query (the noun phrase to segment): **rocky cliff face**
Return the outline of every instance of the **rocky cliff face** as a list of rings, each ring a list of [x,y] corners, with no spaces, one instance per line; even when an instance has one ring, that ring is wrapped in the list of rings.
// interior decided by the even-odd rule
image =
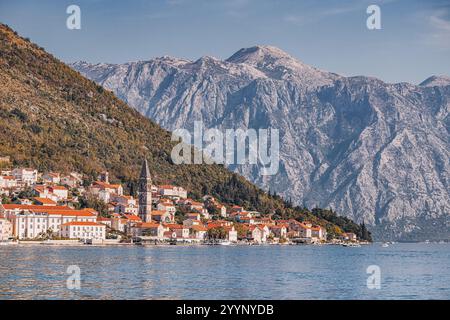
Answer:
[[[447,77],[431,77],[418,86],[406,83],[390,84],[368,77],[344,77],[313,68],[295,59],[279,49],[265,45],[239,50],[225,62],[208,56],[195,61],[163,57],[148,61],[129,63],[120,65],[77,63],[71,65],[86,76],[109,89],[140,112],[170,130],[181,128],[192,129],[194,121],[202,120],[207,127],[227,128],[274,128],[280,131],[280,170],[275,176],[262,176],[259,168],[250,165],[236,166],[232,168],[263,187],[307,206],[329,207],[357,221],[371,225],[378,237],[401,239],[418,239],[450,237],[450,143],[449,134],[450,82]]]

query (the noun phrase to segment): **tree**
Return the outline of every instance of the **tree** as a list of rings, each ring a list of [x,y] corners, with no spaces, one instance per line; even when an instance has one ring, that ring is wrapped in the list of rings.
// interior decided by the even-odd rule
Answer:
[[[88,196],[80,198],[79,203],[80,201],[80,208],[92,208],[98,212],[100,216],[107,217],[109,217],[108,206],[102,201],[92,196]]]
[[[372,239],[371,234],[367,229],[364,222],[360,225],[360,230],[359,237],[361,240],[370,241],[371,243]]]
[[[7,204],[11,203],[11,200],[6,195],[2,195],[1,198],[1,203],[3,204]]]
[[[239,239],[241,239],[246,238],[247,232],[247,230],[244,225],[236,223],[234,225],[236,232],[237,230],[237,235]]]
[[[47,240],[53,239],[54,233],[52,229],[50,228],[45,231],[40,232],[37,236],[36,239]]]
[[[227,234],[226,230],[222,227],[216,227],[214,228],[208,229],[207,234],[207,238],[213,240],[226,239]]]
[[[177,210],[174,217],[175,217],[175,222],[178,224],[182,224],[185,219],[186,221],[186,217],[185,214],[178,210]]]
[[[207,209],[210,215],[214,216],[219,214],[219,212],[217,208],[216,208],[214,204],[210,204],[210,202],[207,206]]]
[[[28,198],[32,198],[34,196],[33,193],[32,189],[28,187],[27,188],[19,192],[18,197],[18,198],[23,199]]]

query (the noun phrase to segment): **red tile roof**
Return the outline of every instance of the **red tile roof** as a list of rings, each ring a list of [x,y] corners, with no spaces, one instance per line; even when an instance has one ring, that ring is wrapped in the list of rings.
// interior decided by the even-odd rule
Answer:
[[[194,225],[193,227],[192,225],[192,229],[195,231],[205,231],[209,230],[205,227],[200,225]]]
[[[70,222],[62,224],[62,226],[97,226],[104,227],[104,225],[99,223],[93,222],[89,222],[73,221],[74,222]]]
[[[84,210],[52,210],[48,211],[44,210],[40,210],[37,212],[45,212],[49,215],[71,216],[88,217],[96,217],[96,215],[88,211],[83,209]]]
[[[52,188],[50,189],[57,190],[66,190],[68,189],[63,186],[53,186],[49,188]]]
[[[137,221],[141,221],[141,220],[138,216],[131,214],[126,214],[124,215],[128,220]]]
[[[172,185],[171,185],[162,185],[158,187],[161,189],[172,189],[176,187]]]
[[[164,227],[171,229],[184,229],[187,227],[182,226],[184,225],[174,224],[163,224]]]
[[[33,199],[43,204],[49,204],[53,205],[53,204],[57,205],[55,204],[57,203],[52,200],[47,198],[36,197],[34,198]]]
[[[140,223],[135,226],[138,228],[157,228],[161,225],[158,223],[148,222],[150,223]]]
[[[97,217],[97,221],[111,221],[111,218],[101,217]]]
[[[54,210],[74,210],[67,206],[52,206],[32,205],[12,204],[0,204],[6,210],[12,210],[16,209],[21,210],[37,210],[42,209],[47,211]]]
[[[34,190],[39,191],[37,192],[41,192],[40,193],[45,191],[45,186],[41,185],[38,185],[34,187]]]

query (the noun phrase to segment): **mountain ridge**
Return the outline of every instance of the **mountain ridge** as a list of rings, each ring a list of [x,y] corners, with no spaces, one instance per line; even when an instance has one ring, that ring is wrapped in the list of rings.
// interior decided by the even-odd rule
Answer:
[[[268,53],[276,53],[268,58],[266,49],[259,47],[238,50],[233,56],[232,69],[217,68],[222,63],[216,58],[202,69],[166,68],[151,60],[141,65],[110,65],[107,73],[87,65],[76,70],[111,90],[141,113],[152,119],[170,131],[181,127],[192,131],[193,121],[203,121],[206,127],[229,128],[276,128],[280,130],[281,144],[280,174],[272,177],[262,177],[257,169],[250,166],[229,167],[265,189],[269,189],[308,207],[331,207],[357,221],[366,223],[379,230],[379,238],[388,233],[389,238],[425,240],[432,236],[450,238],[449,230],[436,227],[437,233],[430,232],[429,223],[449,220],[450,204],[450,165],[449,118],[450,85],[417,85],[406,83],[386,83],[377,78],[360,76],[346,77],[307,66],[288,55],[273,49]]]
[[[433,86],[445,86],[450,85],[450,76],[444,75],[433,75],[427,78],[418,84],[403,81],[391,83],[376,77],[372,76],[357,75],[347,76],[340,75],[336,73],[322,70],[304,63],[304,62],[282,50],[277,47],[270,45],[256,45],[254,46],[240,49],[227,58],[221,59],[214,56],[206,55],[194,60],[191,60],[168,55],[159,56],[152,58],[121,63],[111,63],[105,62],[91,63],[85,60],[76,61],[67,64],[77,70],[83,70],[83,68],[124,66],[143,64],[147,64],[152,62],[159,61],[175,67],[177,67],[188,64],[195,64],[205,60],[211,60],[222,63],[244,64],[253,68],[258,69],[246,59],[248,58],[247,52],[258,52],[258,50],[265,52],[265,56],[270,56],[270,59],[275,59],[282,60],[289,59],[306,68],[330,75],[336,78],[360,78],[371,79],[392,85],[405,83],[416,86],[424,86],[428,85]]]

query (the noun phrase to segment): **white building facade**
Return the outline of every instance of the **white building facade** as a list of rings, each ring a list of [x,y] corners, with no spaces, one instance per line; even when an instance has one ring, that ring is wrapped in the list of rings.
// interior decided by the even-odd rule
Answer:
[[[11,236],[12,238],[12,225],[4,216],[0,215],[0,241],[7,241]]]
[[[74,222],[69,222],[62,225],[61,232],[61,236],[65,238],[73,239],[88,240],[106,240],[106,225],[94,222],[90,222],[72,221]]]

